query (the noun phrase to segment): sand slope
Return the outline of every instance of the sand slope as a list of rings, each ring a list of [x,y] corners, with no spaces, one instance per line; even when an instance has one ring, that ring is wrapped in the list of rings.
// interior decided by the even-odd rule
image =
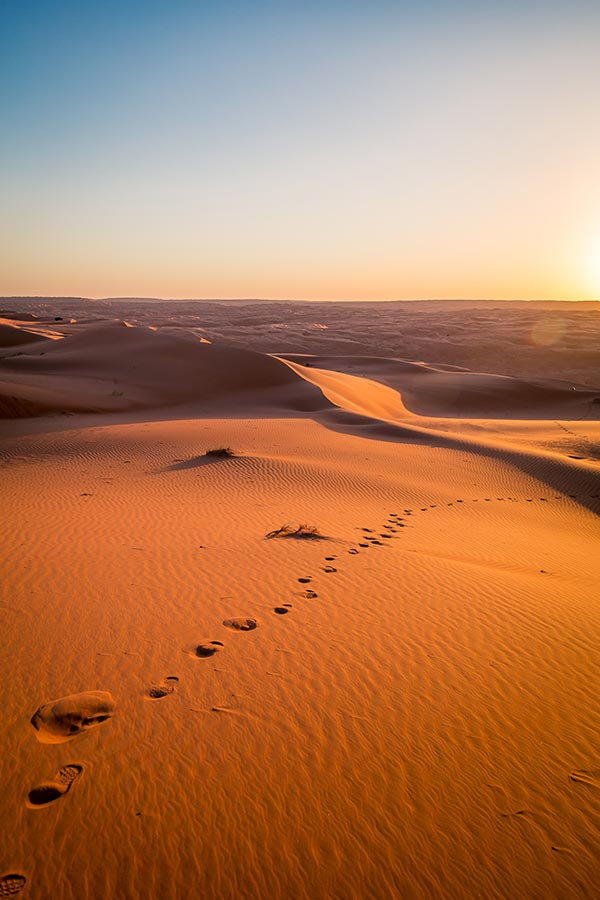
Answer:
[[[0,348],[10,348],[26,344],[46,342],[47,338],[30,330],[21,328],[16,325],[0,319]]]
[[[570,384],[546,379],[520,378],[467,371],[457,371],[452,367],[439,367],[393,359],[346,356],[320,357],[294,354],[284,357],[294,363],[297,371],[308,362],[310,367],[363,376],[391,387],[401,394],[405,409],[420,416],[448,418],[553,419],[578,419],[584,416],[600,421],[600,405],[592,402],[600,397],[600,384],[597,389],[580,387],[575,390]]]
[[[600,701],[598,697],[600,485],[598,422],[580,415],[591,398],[536,383],[533,400],[565,418],[458,418],[459,408],[509,409],[529,386],[394,361],[330,360],[308,367],[252,352],[114,324],[89,328],[1,363],[2,380],[14,392],[47,392],[48,409],[70,396],[89,405],[115,382],[135,409],[99,415],[40,416],[2,421],[2,516],[0,618],[5,638],[0,663],[4,696],[0,754],[3,836],[0,846],[0,894],[19,889],[34,900],[233,898],[306,900],[404,898],[582,898],[595,896],[600,855]],[[315,524],[321,538],[264,538],[285,522]],[[206,448],[229,445],[237,452],[233,458],[206,458]],[[458,374],[460,395],[443,403]]]
[[[259,392],[268,392],[267,404],[307,410],[325,405],[321,394],[279,361],[255,352],[176,337],[144,327],[131,327],[121,322],[91,327],[45,346],[43,350],[0,360],[0,387],[5,417],[15,417],[19,411],[18,401],[22,400],[21,416],[30,415],[28,403],[47,412],[100,412],[162,407],[194,402],[201,405],[228,402],[243,404],[248,393],[252,391],[252,402],[261,404]]]

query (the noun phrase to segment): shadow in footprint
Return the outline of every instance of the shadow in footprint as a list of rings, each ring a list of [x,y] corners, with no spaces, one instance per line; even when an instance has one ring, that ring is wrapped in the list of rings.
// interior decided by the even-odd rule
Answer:
[[[84,766],[73,764],[60,768],[56,774],[54,781],[45,782],[34,788],[29,792],[26,805],[30,808],[37,809],[44,808],[62,797],[69,792],[73,784],[81,776]]]
[[[280,607],[275,607],[273,611],[277,614],[280,615],[286,615],[289,611],[288,609],[282,606]]]
[[[245,632],[253,630],[258,626],[257,620],[249,617],[238,617],[234,618],[230,618],[223,620],[223,625],[232,631]]]
[[[19,874],[15,874],[11,873],[3,876],[0,879],[0,898],[13,896],[21,892],[25,887],[27,879],[23,876]]]
[[[35,729],[38,740],[43,743],[62,743],[70,740],[80,734],[105,722],[113,716],[115,709],[115,704],[110,692],[93,691],[71,695],[45,704],[36,711],[31,719],[31,723]]]
[[[196,658],[209,658],[213,656],[224,649],[223,643],[219,641],[208,641],[198,644],[196,644],[191,648],[187,650],[188,654]]]
[[[152,700],[161,699],[169,695],[173,694],[176,690],[179,679],[177,676],[167,676],[159,683],[150,686],[146,692],[146,698]]]

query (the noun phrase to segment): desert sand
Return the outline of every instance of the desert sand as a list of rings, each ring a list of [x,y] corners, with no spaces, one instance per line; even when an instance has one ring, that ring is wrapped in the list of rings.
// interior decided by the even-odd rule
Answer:
[[[40,900],[234,898],[301,900],[383,898],[577,898],[597,896],[600,865],[600,376],[598,304],[496,304],[155,303],[4,298],[0,326],[0,453],[2,464],[2,673],[0,897],[18,894]],[[293,533],[265,537],[287,523]]]

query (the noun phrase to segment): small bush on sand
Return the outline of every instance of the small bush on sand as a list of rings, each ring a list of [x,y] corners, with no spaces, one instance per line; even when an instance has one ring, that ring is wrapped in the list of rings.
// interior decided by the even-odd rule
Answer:
[[[235,454],[233,450],[229,447],[218,447],[206,450],[205,455],[209,457],[233,457]]]
[[[323,537],[318,530],[317,526],[305,524],[300,524],[296,526],[289,524],[284,524],[283,526],[266,534],[265,537],[268,539],[279,537],[287,537],[313,539],[318,539]]]

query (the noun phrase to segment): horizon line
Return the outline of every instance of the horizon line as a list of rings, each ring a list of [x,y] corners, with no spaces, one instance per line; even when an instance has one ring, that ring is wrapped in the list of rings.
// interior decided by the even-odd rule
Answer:
[[[212,302],[251,303],[255,302],[272,303],[429,303],[433,302],[446,303],[595,303],[600,303],[600,297],[592,298],[494,297],[432,297],[410,298],[348,298],[344,299],[289,297],[159,297],[130,295],[124,296],[103,296],[95,297],[80,295],[47,295],[34,294],[30,295],[0,295],[0,301],[81,300],[91,302],[128,302],[132,301],[143,302]]]

